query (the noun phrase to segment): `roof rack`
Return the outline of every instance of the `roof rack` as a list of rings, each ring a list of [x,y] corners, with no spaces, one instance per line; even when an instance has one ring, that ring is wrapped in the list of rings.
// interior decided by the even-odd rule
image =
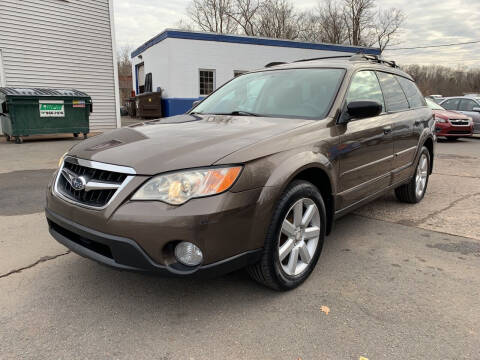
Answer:
[[[394,68],[399,68],[395,61],[384,60],[381,56],[377,55],[368,54],[362,53],[358,53],[353,55],[344,55],[330,56],[311,58],[297,60],[292,62],[294,63],[311,61],[320,60],[333,59],[337,59],[342,58],[349,59],[349,61],[366,61],[375,62],[380,64],[384,64],[390,66]],[[271,62],[264,66],[267,67],[272,67],[278,65],[286,64],[286,62]]]
[[[362,53],[358,53],[350,57],[350,61],[357,61],[366,60],[379,63],[380,64],[385,64],[390,66],[394,68],[399,68],[395,61],[391,61],[380,58],[382,57],[378,55],[366,54]]]

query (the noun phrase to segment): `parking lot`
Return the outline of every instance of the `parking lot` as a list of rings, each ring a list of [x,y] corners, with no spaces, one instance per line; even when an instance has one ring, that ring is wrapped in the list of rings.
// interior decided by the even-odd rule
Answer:
[[[109,269],[71,253],[50,237],[43,213],[45,187],[61,155],[79,140],[72,139],[30,140],[21,145],[0,141],[0,359],[65,359],[69,358],[162,359],[358,359],[362,356],[369,359],[480,359],[480,157],[480,137],[452,142],[440,141],[437,145],[434,171],[425,199],[418,205],[401,204],[390,194],[337,221],[333,234],[326,239],[325,247],[314,273],[299,289],[286,293],[277,293],[256,284],[242,271],[212,280],[170,279]]]

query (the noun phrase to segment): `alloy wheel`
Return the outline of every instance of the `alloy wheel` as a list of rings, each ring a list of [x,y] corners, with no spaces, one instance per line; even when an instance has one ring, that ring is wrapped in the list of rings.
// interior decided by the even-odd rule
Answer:
[[[416,192],[416,194],[417,198],[421,198],[425,190],[428,174],[428,160],[427,155],[423,153],[420,158],[417,168],[415,181],[416,187],[415,186]]]
[[[293,204],[293,205],[288,211],[282,223],[278,244],[278,255],[282,270],[289,276],[297,276],[306,271],[317,250],[319,242],[321,221],[318,208],[314,201],[308,198],[302,198]]]

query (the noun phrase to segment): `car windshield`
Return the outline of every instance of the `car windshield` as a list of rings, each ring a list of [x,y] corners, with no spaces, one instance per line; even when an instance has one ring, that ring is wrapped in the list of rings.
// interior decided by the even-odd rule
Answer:
[[[289,117],[320,119],[327,115],[345,73],[345,69],[320,68],[300,69],[272,70],[241,75],[219,89],[193,109],[191,113],[210,114],[226,114],[252,116]]]
[[[427,98],[426,99],[427,105],[431,108],[429,109],[436,110],[445,110],[444,108],[433,101]]]

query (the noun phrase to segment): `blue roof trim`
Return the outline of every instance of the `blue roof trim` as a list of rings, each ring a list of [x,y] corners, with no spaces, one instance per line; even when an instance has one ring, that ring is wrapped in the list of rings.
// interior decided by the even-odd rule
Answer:
[[[371,48],[350,46],[302,42],[286,40],[233,35],[218,34],[212,33],[191,32],[175,30],[166,30],[145,43],[131,53],[131,57],[133,58],[139,55],[149,48],[168,38],[209,41],[256,45],[271,46],[318,50],[328,50],[332,51],[356,53],[359,52],[367,54],[380,55],[381,53],[380,49],[376,48]]]

